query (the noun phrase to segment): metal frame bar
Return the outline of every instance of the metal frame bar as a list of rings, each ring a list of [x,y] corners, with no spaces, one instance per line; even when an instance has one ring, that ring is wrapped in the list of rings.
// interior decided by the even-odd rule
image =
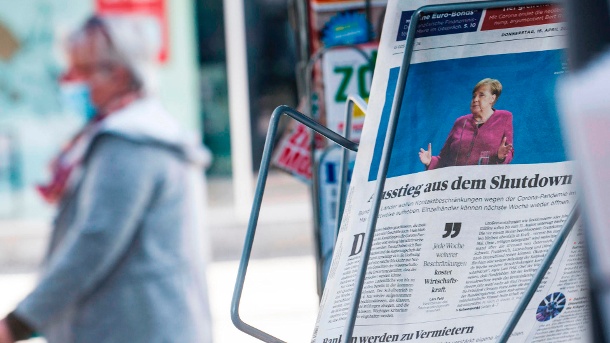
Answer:
[[[374,39],[374,34],[372,17],[371,0],[365,0],[365,13],[367,22],[371,25],[367,28],[368,40],[371,41]]]
[[[336,224],[335,241],[338,234],[344,210],[347,193],[347,181],[349,154],[348,150],[344,148],[340,164],[340,169],[338,182],[339,186],[337,206],[337,220]],[[360,96],[356,95],[350,94],[346,102],[346,110],[344,122],[345,124],[343,134],[344,137],[351,140],[352,122],[354,107],[355,106],[365,113],[365,119],[368,108],[368,104]]]
[[[322,226],[322,221],[321,217],[316,233],[318,241],[319,255],[318,282],[318,293],[321,296],[325,287],[329,264],[327,264],[332,257],[337,238],[340,228],[342,215],[343,215],[347,193],[347,186],[349,167],[348,167],[350,152],[344,148],[338,165],[337,180],[337,196],[336,207],[334,208],[335,216],[332,239],[332,244],[331,257],[328,257],[328,246],[324,246],[322,237],[330,238],[321,231],[330,229],[329,225]],[[351,140],[352,126],[352,120],[355,107],[359,108],[366,116],[367,108],[367,103],[360,96],[353,94],[349,94],[347,98],[345,108],[344,127],[342,133],[345,138]],[[316,161],[318,167],[326,154],[332,150],[338,148],[335,146],[330,146],[325,148],[323,152]],[[318,190],[323,186],[318,182]],[[319,172],[319,168],[315,168]],[[320,212],[323,209],[319,208]]]
[[[295,36],[297,44],[297,61],[295,70],[295,74],[297,83],[297,93],[299,99],[304,94],[305,82],[303,71],[310,56],[310,27],[308,6],[309,6],[308,0],[292,0],[288,3],[292,6],[291,10],[294,16],[295,24],[294,28],[296,32]]]
[[[511,7],[517,5],[521,6],[558,3],[554,0],[549,1],[531,0],[503,0],[501,1],[484,1],[424,6],[414,12],[409,26],[402,65],[399,74],[388,125],[387,131],[376,181],[376,186],[362,249],[362,257],[356,279],[343,336],[346,342],[351,342],[365,278],[381,202],[381,197],[385,183],[398,120],[402,105],[409,68],[414,46],[416,27],[422,14],[430,12],[447,12],[461,10],[481,10],[491,8]]]
[[[285,105],[276,108],[272,113],[266,139],[251,212],[243,250],[233,295],[231,307],[231,318],[234,325],[240,330],[263,341],[271,343],[282,343],[285,342],[248,324],[242,321],[239,315],[239,307],[247,270],[251,253],[259,215],[273,150],[276,133],[277,133],[279,121],[282,115],[286,115],[298,121],[335,142],[345,148],[354,151],[358,151],[358,144],[347,139],[338,134],[305,115]]]
[[[580,216],[579,204],[577,202],[574,206],[548,251],[540,266],[534,275],[531,281],[504,328],[497,342],[499,343],[503,343],[507,342],[526,308],[532,298],[558,253],[562,247],[569,234]]]

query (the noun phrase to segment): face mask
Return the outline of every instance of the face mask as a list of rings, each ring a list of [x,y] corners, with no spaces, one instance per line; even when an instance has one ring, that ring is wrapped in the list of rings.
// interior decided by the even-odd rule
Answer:
[[[82,116],[86,122],[90,121],[95,116],[96,112],[95,106],[92,102],[90,94],[90,90],[87,84],[83,82],[61,82],[60,87],[62,102],[62,104],[66,110]]]

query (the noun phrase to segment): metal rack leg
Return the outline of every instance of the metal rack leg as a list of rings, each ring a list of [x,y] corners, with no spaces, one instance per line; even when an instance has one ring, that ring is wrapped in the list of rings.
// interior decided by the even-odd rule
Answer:
[[[321,250],[321,241],[320,228],[321,224],[320,211],[319,191],[320,187],[320,181],[318,177],[318,162],[315,156],[315,135],[312,134],[310,143],[312,176],[310,188],[313,212],[313,218],[316,250],[317,276],[318,282],[317,284],[319,297],[322,296],[323,289],[322,262],[323,258]],[[317,62],[323,58],[325,54],[331,51],[343,49],[350,49],[360,54],[367,63],[372,66],[373,60],[370,59],[365,51],[356,45],[351,44],[349,45],[343,45],[324,47],[315,52],[311,57],[305,67],[304,72],[307,78],[305,84],[306,111],[309,111],[311,118],[317,119],[315,114],[312,109],[313,81],[312,73]]]
[[[338,181],[339,186],[337,206],[337,217],[335,237],[337,236],[340,228],[341,220],[343,215],[347,193],[348,164],[349,158],[349,152],[346,148],[343,152],[340,164],[339,180]],[[346,139],[351,139],[351,125],[354,106],[356,106],[366,114],[368,106],[366,102],[359,96],[353,95],[349,95],[346,104],[346,114],[344,120],[345,125],[343,134]]]
[[[274,138],[277,132],[279,120],[282,115],[287,115],[330,139],[345,148],[354,151],[358,150],[358,144],[347,139],[327,128],[303,114],[287,106],[279,106],[274,111],[271,117],[266,139],[253,203],[241,259],[233,295],[231,309],[231,318],[234,325],[240,330],[265,342],[274,343],[282,343],[285,342],[242,321],[239,315],[239,307],[247,270],[249,262],[263,196],[271,160],[274,143]]]
[[[507,342],[514,329],[518,323],[522,315],[545,275],[572,229],[580,215],[578,202],[573,208],[561,229],[552,244],[538,269],[534,275],[528,287],[525,291],[520,301],[515,308],[509,320],[503,330],[497,342],[499,343],[503,343]]]

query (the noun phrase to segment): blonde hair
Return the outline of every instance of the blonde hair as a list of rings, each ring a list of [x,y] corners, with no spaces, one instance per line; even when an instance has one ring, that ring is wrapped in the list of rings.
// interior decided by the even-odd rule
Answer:
[[[477,83],[474,88],[473,90],[473,94],[480,88],[485,85],[489,86],[491,94],[495,95],[496,97],[494,104],[497,101],[501,94],[502,90],[502,85],[499,80],[490,78],[485,78]]]

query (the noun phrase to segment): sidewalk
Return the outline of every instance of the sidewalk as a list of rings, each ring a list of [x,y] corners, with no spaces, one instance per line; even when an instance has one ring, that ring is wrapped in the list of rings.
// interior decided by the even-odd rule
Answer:
[[[252,258],[267,258],[281,256],[304,256],[313,254],[313,231],[311,203],[308,186],[285,173],[276,171],[269,174],[268,182],[264,196],[256,234],[255,246],[252,252]],[[249,214],[249,207],[246,213],[236,213],[233,205],[231,180],[227,178],[221,179],[214,178],[207,180],[208,208],[205,214],[212,260],[217,261],[235,260],[240,258],[243,247]],[[42,259],[50,229],[50,219],[30,219],[24,220],[6,219],[0,218],[0,273],[4,272],[19,273],[34,270]],[[253,178],[253,188],[256,183]]]
[[[269,174],[256,232],[256,237],[252,254],[252,258],[266,258],[280,256],[301,256],[313,254],[313,231],[311,203],[308,186],[285,173],[276,171]],[[213,242],[212,251],[213,260],[233,260],[241,257],[250,209],[246,213],[240,214],[236,213],[233,207],[232,188],[230,179],[213,179],[208,179],[208,210],[210,241]],[[253,178],[253,188],[256,183]]]
[[[316,268],[313,253],[312,213],[308,186],[282,172],[271,172],[269,178],[263,203],[240,308],[240,315],[243,321],[288,342],[310,342],[317,313]],[[208,274],[211,308],[213,316],[215,343],[260,342],[236,329],[230,319],[230,305],[247,226],[248,213],[236,214],[233,208],[232,190],[230,179],[209,179],[208,184],[208,209],[206,213],[211,254]],[[0,316],[6,314],[35,284],[35,269],[43,255],[50,224],[43,221],[14,221],[0,220]],[[39,339],[34,343],[41,343],[45,340]]]
[[[287,257],[253,260],[249,268],[240,308],[240,314],[243,321],[287,342],[310,342],[316,318],[318,301],[315,282],[315,263],[313,257]],[[209,288],[215,343],[254,343],[260,341],[236,329],[230,320],[230,305],[239,262],[234,261],[215,262],[210,265],[208,271]],[[12,309],[15,305],[35,284],[35,275],[31,273],[25,274],[0,274],[0,315],[3,316]],[[44,343],[42,339],[30,341],[34,343]]]

